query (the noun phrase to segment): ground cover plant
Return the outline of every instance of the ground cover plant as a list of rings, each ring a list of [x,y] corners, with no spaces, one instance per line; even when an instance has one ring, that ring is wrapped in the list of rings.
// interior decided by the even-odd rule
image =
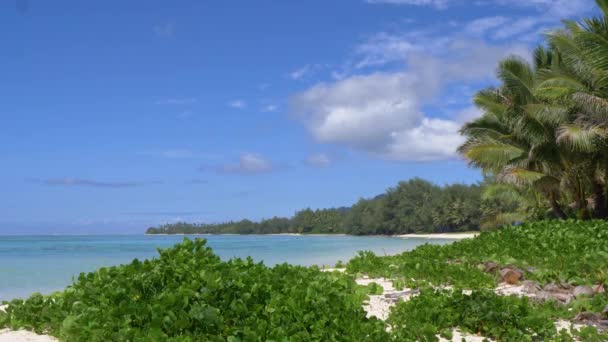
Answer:
[[[309,268],[284,264],[271,268],[252,261],[236,259],[226,262],[221,261],[200,239],[193,241],[187,239],[170,249],[161,250],[158,258],[141,262],[136,260],[127,265],[99,269],[95,272],[80,275],[73,285],[64,291],[47,297],[37,294],[26,300],[13,300],[5,313],[0,315],[0,327],[24,328],[57,336],[63,341],[169,341],[255,341],[270,340],[281,341],[386,340],[385,323],[374,318],[368,319],[361,306],[366,294],[349,276],[336,273],[323,273],[317,267]]]
[[[484,233],[473,239],[467,239],[443,246],[425,245],[408,252],[393,256],[378,256],[370,252],[362,252],[347,264],[347,273],[393,279],[397,287],[423,288],[421,295],[396,306],[389,317],[388,323],[393,327],[392,333],[394,338],[405,340],[434,340],[440,334],[449,335],[454,327],[473,333],[506,341],[549,340],[569,341],[574,337],[555,329],[554,322],[560,319],[585,321],[580,317],[590,316],[597,320],[608,320],[608,295],[603,291],[608,269],[608,221],[562,221],[534,222]],[[498,271],[487,272],[487,263],[502,265],[522,270],[526,279],[532,280],[541,287],[545,285],[566,286],[588,285],[599,292],[590,296],[584,295],[574,296],[565,303],[552,299],[538,300],[498,295],[492,289],[497,286],[500,278]],[[608,335],[599,333],[595,328],[590,327],[574,333],[586,341],[603,341],[608,339]],[[463,294],[463,290],[473,290],[472,295]],[[435,290],[449,285],[450,290]]]
[[[513,265],[524,271],[526,279],[538,280],[542,284],[553,282],[564,282],[574,285],[602,285],[608,277],[608,222],[601,220],[591,221],[557,220],[528,223],[514,227],[509,227],[493,232],[484,232],[474,239],[467,239],[443,246],[426,245],[395,256],[377,256],[370,252],[362,252],[347,264],[347,271],[354,274],[363,273],[373,277],[382,277],[402,279],[411,286],[418,286],[427,284],[438,285],[451,285],[467,288],[495,287],[498,276],[484,272],[484,263],[494,262],[500,265]]]
[[[489,290],[476,290],[471,292],[425,289],[417,296],[408,301],[397,304],[392,310],[388,322],[392,327],[392,336],[395,340],[408,341],[437,341],[439,336],[452,340],[453,328],[457,327],[462,331],[502,341],[572,341],[575,336],[585,341],[604,341],[608,339],[608,334],[603,334],[591,327],[573,332],[574,336],[562,329],[558,331],[554,323],[557,318],[568,316],[568,310],[553,302],[541,303],[530,302],[526,297],[500,296]]]
[[[605,241],[608,222],[555,221],[532,223],[483,234],[479,237],[442,246],[425,245],[400,255],[381,257],[365,251],[347,264],[347,274],[339,272],[322,272],[316,267],[301,267],[284,264],[270,268],[249,259],[222,261],[199,239],[192,241],[188,239],[172,248],[160,250],[159,258],[106,268],[80,275],[73,285],[51,296],[36,294],[25,300],[14,300],[0,317],[0,327],[22,328],[59,337],[63,341],[147,341],[151,339],[161,341],[269,341],[383,341],[436,340],[439,336],[450,337],[453,328],[503,341],[549,340],[570,341],[574,337],[555,328],[554,322],[559,319],[573,320],[581,313],[601,313],[608,306],[608,294],[578,297],[567,304],[496,295],[491,289],[496,285],[497,277],[478,267],[487,261],[529,268],[525,276],[547,282],[558,281],[580,284],[601,283],[608,264]],[[374,318],[368,319],[361,306],[369,295],[382,295],[382,288],[375,283],[363,288],[355,283],[353,274],[366,273],[373,277],[382,276],[395,279],[398,287],[413,286],[421,289],[420,295],[395,305],[386,323]],[[607,338],[592,327],[575,333],[584,341],[601,341]],[[437,290],[428,285],[452,285],[452,289]]]

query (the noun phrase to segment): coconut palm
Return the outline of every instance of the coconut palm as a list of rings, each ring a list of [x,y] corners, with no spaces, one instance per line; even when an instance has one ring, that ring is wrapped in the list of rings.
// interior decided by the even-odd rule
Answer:
[[[466,157],[472,165],[482,168],[486,173],[495,174],[498,180],[520,186],[530,186],[546,196],[556,216],[562,218],[567,217],[559,202],[559,186],[563,171],[563,162],[554,138],[555,124],[543,119],[547,111],[552,110],[542,105],[535,97],[536,70],[552,59],[547,51],[540,49],[536,52],[535,67],[525,61],[516,57],[508,58],[500,63],[497,74],[502,86],[480,91],[475,97],[474,102],[483,112],[483,116],[465,125],[460,132],[468,138],[458,151]]]
[[[608,204],[606,198],[606,187],[608,176],[608,0],[596,0],[604,16],[584,20],[580,23],[565,21],[565,28],[548,35],[548,48],[539,48],[535,51],[532,66],[522,60],[513,57],[500,62],[497,75],[501,83],[500,87],[479,92],[475,98],[475,104],[484,111],[482,117],[464,126],[461,131],[468,139],[458,150],[474,165],[497,176],[497,180],[523,187],[529,187],[544,195],[557,217],[565,218],[564,204],[569,202],[580,218],[590,218],[588,207],[590,203],[595,217],[608,218]]]

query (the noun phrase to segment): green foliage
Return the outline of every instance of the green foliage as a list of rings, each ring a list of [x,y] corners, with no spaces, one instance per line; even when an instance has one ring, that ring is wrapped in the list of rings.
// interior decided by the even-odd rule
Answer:
[[[403,286],[414,288],[430,285],[455,285],[470,288],[486,288],[493,287],[495,283],[494,277],[483,272],[475,266],[471,267],[468,263],[452,262],[447,250],[440,246],[427,244],[419,247],[412,251],[393,256],[378,257],[372,252],[361,252],[347,264],[347,272],[356,274],[361,273],[374,277],[386,277],[403,282]]]
[[[32,329],[38,332],[48,332],[66,341],[160,341],[164,340],[187,341],[254,341],[269,340],[318,341],[353,340],[387,340],[384,322],[366,318],[361,305],[366,296],[349,276],[338,273],[323,273],[317,267],[307,268],[284,264],[269,268],[260,263],[239,259],[223,262],[206,247],[204,240],[186,240],[170,249],[160,250],[160,258],[142,262],[134,260],[131,264],[101,269],[90,274],[81,274],[76,282],[64,291],[47,297],[37,294],[26,300],[15,300],[10,303],[6,315],[0,317],[0,326]]]
[[[424,290],[419,295],[406,302],[399,303],[392,310],[388,322],[392,327],[393,337],[398,340],[438,341],[437,334],[448,335],[452,328],[458,328],[466,332],[506,341],[544,341],[556,336],[557,332],[554,323],[552,312],[532,305],[526,298],[520,298],[513,296],[500,296],[489,290],[477,290],[467,295],[461,291],[446,291]]]
[[[247,220],[214,224],[173,223],[147,229],[147,234],[265,234],[288,233],[313,234],[330,234],[341,233],[355,235],[387,235],[413,233],[446,232],[479,230],[481,188],[477,185],[467,185],[457,184],[441,187],[417,178],[399,183],[397,187],[388,189],[386,193],[371,199],[360,199],[353,207],[345,208],[312,210],[308,208],[297,212],[292,218],[282,218],[276,217],[258,222]]]
[[[604,10],[600,17],[583,19],[580,23],[566,21],[563,29],[548,34],[545,44],[535,49],[533,65],[521,58],[511,56],[500,62],[497,69],[498,86],[482,90],[475,97],[474,102],[482,112],[482,116],[464,125],[461,131],[467,140],[458,150],[471,164],[496,177],[498,181],[518,187],[525,193],[532,191],[539,197],[543,197],[543,206],[549,207],[556,218],[576,217],[580,219],[602,218],[608,220],[608,153],[606,147],[608,143],[608,63],[608,21],[606,0],[597,0],[598,5]],[[516,211],[502,216],[494,215],[499,223],[512,220]]]
[[[525,274],[528,279],[538,280],[542,283],[563,281],[575,284],[595,284],[604,282],[608,277],[608,221],[559,221],[555,220],[529,223],[514,227],[509,227],[491,233],[483,232],[475,239],[467,239],[443,246],[425,245],[399,255],[380,257],[371,252],[361,252],[347,264],[347,271],[351,273],[364,273],[374,277],[401,278],[413,285],[420,285],[426,283],[437,285],[449,284],[469,288],[492,287],[495,282],[494,277],[482,272],[481,264],[491,261],[504,265],[511,264],[524,269],[534,270]]]

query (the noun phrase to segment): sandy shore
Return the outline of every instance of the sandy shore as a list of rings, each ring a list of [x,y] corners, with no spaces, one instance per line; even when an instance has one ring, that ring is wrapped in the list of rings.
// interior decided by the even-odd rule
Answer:
[[[13,331],[9,329],[0,329],[0,342],[57,342],[58,340],[52,336],[44,335],[39,335],[35,333],[23,330],[17,331]],[[7,305],[0,305],[0,311],[4,311]]]
[[[416,238],[437,239],[451,239],[458,240],[470,238],[473,238],[479,235],[478,231],[473,233],[448,233],[426,234],[413,234],[395,235],[395,237],[404,238]]]

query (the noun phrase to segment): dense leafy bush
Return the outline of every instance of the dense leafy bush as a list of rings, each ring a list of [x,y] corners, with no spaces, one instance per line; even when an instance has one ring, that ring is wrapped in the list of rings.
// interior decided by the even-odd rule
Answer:
[[[413,298],[409,301],[400,303],[393,308],[389,321],[392,326],[394,337],[398,340],[413,340],[434,341],[438,333],[448,337],[453,327],[457,327],[464,331],[489,337],[512,341],[545,340],[556,335],[557,331],[549,311],[541,310],[530,305],[526,298],[499,296],[489,290],[474,291],[469,295],[459,291],[445,291],[423,290],[419,296]]]
[[[351,273],[359,273],[366,274],[372,277],[384,277],[395,279],[397,284],[402,284],[411,288],[429,285],[454,285],[466,288],[487,288],[494,287],[495,283],[494,277],[466,263],[456,263],[451,261],[445,249],[441,246],[427,244],[419,247],[412,251],[395,256],[380,257],[371,252],[361,252],[347,264],[347,271]]]
[[[605,282],[608,275],[608,221],[581,221],[569,220],[567,221],[543,221],[530,223],[515,227],[508,227],[496,232],[484,233],[474,239],[468,239],[442,246],[426,245],[395,256],[379,257],[370,252],[362,252],[348,263],[347,270],[352,273],[365,273],[371,276],[382,276],[392,278],[404,277],[408,281],[415,279],[418,284],[426,282],[437,285],[449,284],[470,288],[476,288],[493,286],[493,278],[482,271],[481,264],[490,261],[504,265],[508,264],[517,266],[526,271],[526,277],[545,283],[553,281],[560,281],[575,284],[593,284]]]
[[[0,316],[0,326],[32,329],[38,332],[48,332],[67,341],[162,341],[166,340],[193,341],[207,340],[216,341],[245,341],[278,340],[308,341],[315,340],[384,340],[388,338],[384,323],[374,318],[367,319],[361,305],[366,295],[349,276],[337,273],[324,273],[315,268],[292,266],[285,264],[270,268],[249,259],[223,262],[206,247],[204,240],[187,240],[171,249],[160,250],[160,258],[141,262],[136,260],[128,265],[100,269],[95,272],[81,275],[75,283],[64,291],[48,297],[34,295],[25,301],[17,300],[11,302],[6,315]]]

